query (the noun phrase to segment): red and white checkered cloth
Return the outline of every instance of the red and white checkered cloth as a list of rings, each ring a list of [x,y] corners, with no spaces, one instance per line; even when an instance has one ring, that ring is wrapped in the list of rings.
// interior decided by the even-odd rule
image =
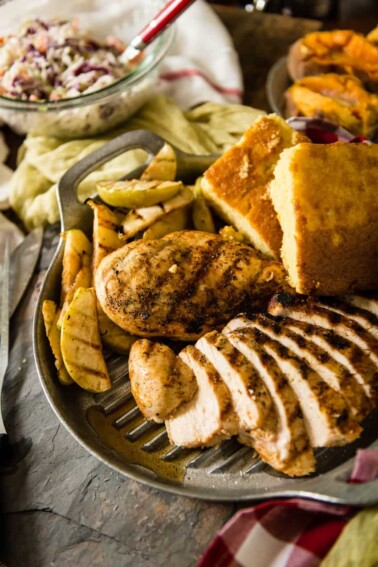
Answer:
[[[336,541],[345,526],[359,509],[322,503],[301,499],[291,499],[287,500],[272,500],[240,511],[217,533],[196,567],[318,567]],[[378,450],[358,450],[350,479],[352,483],[365,482],[378,478]]]

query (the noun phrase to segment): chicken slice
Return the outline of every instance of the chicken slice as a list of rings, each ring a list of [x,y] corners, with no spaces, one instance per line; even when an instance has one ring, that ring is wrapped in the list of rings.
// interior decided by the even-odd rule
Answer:
[[[374,297],[358,295],[350,295],[343,298],[348,303],[355,306],[368,311],[378,317],[378,298]]]
[[[255,329],[243,328],[226,334],[228,340],[239,352],[243,354],[254,367],[265,384],[271,396],[275,406],[278,423],[275,439],[268,445],[262,440],[258,439],[252,430],[250,437],[255,440],[254,446],[264,459],[276,469],[289,475],[302,476],[311,473],[315,468],[315,461],[298,399],[286,378],[272,357],[267,354],[260,345],[261,333]],[[240,436],[241,442],[248,442],[244,436]],[[267,449],[271,450],[267,456]]]
[[[305,362],[301,361],[288,349],[266,335],[262,335],[265,341],[261,340],[267,353],[272,356],[286,377],[298,398],[300,404],[311,443],[313,447],[322,447],[344,445],[357,438],[362,429],[355,420],[351,418],[349,410],[344,399],[315,373]],[[241,327],[239,319],[233,319],[225,328],[226,333]]]
[[[209,361],[194,346],[188,346],[181,351],[179,355],[183,362],[191,368],[197,380],[198,389],[193,399],[180,407],[173,417],[169,419],[165,423],[170,441],[177,446],[188,447],[199,447],[215,445],[237,433],[239,429],[238,419],[234,411],[229,391],[218,373]]]
[[[378,339],[378,317],[369,312],[354,306],[348,304],[336,298],[324,298],[321,300],[317,300],[316,305],[326,309],[328,309],[345,317],[357,323],[362,327],[376,339]]]
[[[339,314],[318,306],[312,302],[300,297],[287,294],[277,294],[270,301],[268,308],[269,314],[287,317],[300,321],[309,323],[333,331],[344,338],[351,341],[363,350],[367,352],[374,364],[378,366],[378,341],[357,323]]]
[[[197,382],[191,369],[166,345],[145,339],[140,339],[131,346],[129,358],[129,373],[132,393],[139,408],[146,419],[160,423],[171,417],[181,404],[190,400],[194,397],[197,389]]]
[[[285,320],[287,328],[291,331],[320,347],[330,356],[349,371],[351,376],[363,389],[373,408],[378,402],[378,369],[365,352],[350,341],[338,335],[334,332],[309,323],[304,323],[287,318]]]
[[[337,362],[324,350],[304,337],[296,334],[287,327],[287,320],[276,320],[272,318],[261,315],[256,315],[248,318],[242,317],[238,317],[241,323],[241,327],[254,327],[285,346],[293,352],[299,359],[303,359],[329,386],[339,392],[346,401],[350,409],[352,414],[356,419],[360,420],[367,416],[373,406],[366,394],[362,386],[357,382],[346,368]]]
[[[231,345],[226,338],[216,331],[212,331],[197,341],[196,346],[214,366],[222,377],[230,392],[234,408],[239,418],[241,428],[246,431],[251,431],[259,427],[263,426],[266,431],[266,437],[274,437],[276,429],[276,417],[271,397],[264,383],[246,358]]]

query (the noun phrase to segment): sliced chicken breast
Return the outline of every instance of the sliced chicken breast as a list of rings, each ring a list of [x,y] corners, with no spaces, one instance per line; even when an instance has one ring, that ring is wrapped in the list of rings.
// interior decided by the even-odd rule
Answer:
[[[303,359],[329,386],[339,392],[346,401],[350,409],[351,413],[356,419],[360,420],[367,416],[372,407],[372,403],[367,396],[361,384],[357,382],[346,368],[337,362],[325,351],[322,348],[287,328],[287,320],[283,319],[279,320],[261,315],[256,315],[248,318],[244,317],[237,317],[240,321],[241,327],[254,327],[285,346],[293,352],[299,359]]]
[[[166,345],[145,339],[140,339],[133,344],[129,356],[129,373],[132,393],[138,406],[145,418],[160,423],[171,417],[181,404],[190,400],[194,397],[197,389],[197,383],[193,371]]]
[[[229,389],[235,411],[238,415],[241,428],[246,431],[251,431],[261,426],[266,430],[266,437],[271,438],[275,435],[276,427],[276,415],[271,397],[264,383],[256,371],[244,356],[240,353],[218,332],[212,331],[197,341],[196,346],[215,367]]]
[[[299,361],[284,347],[269,339],[270,343],[265,345],[266,351],[274,358],[281,369],[286,375],[300,402],[312,446],[316,447],[339,446],[347,444],[358,438],[362,430],[358,423],[350,417],[349,409],[344,400],[336,391],[332,389],[313,371],[304,363]]]
[[[323,328],[331,330],[344,338],[349,340],[368,353],[372,361],[378,366],[378,341],[357,323],[349,320],[345,317],[339,314],[318,306],[312,302],[300,297],[287,294],[277,294],[271,300],[268,307],[268,312],[273,315],[288,317],[300,321],[313,324]]]
[[[378,317],[367,311],[344,302],[336,298],[324,298],[324,299],[316,301],[316,304],[324,308],[328,309],[345,317],[350,320],[354,321],[360,325],[378,341]]]
[[[222,379],[214,367],[199,350],[192,346],[188,346],[181,351],[179,355],[181,359],[193,372],[197,381],[198,389],[193,399],[180,407],[173,417],[165,422],[170,441],[177,446],[188,447],[201,447],[215,445],[227,438],[238,433],[239,429],[238,419],[234,411],[229,391]]]
[[[315,470],[315,461],[309,438],[298,399],[285,376],[272,357],[268,355],[260,345],[261,333],[255,329],[243,328],[226,334],[228,340],[239,352],[243,354],[259,373],[271,396],[276,409],[278,423],[276,437],[270,445],[269,455],[264,454],[264,448],[252,431],[250,437],[255,439],[254,447],[262,455],[264,460],[273,466],[277,470],[293,476],[304,476]],[[244,435],[240,437],[241,442],[249,444]]]
[[[343,298],[348,303],[355,306],[368,311],[378,317],[378,299],[377,297],[357,295],[350,295]]]
[[[344,445],[357,438],[362,429],[355,420],[351,418],[349,409],[344,399],[324,381],[304,362],[299,360],[291,351],[266,335],[263,335],[264,339],[263,344],[267,353],[272,356],[286,377],[298,398],[304,417],[307,430],[313,447],[320,447]],[[225,329],[225,333],[240,328],[240,321],[236,319],[229,322]]]
[[[348,340],[338,335],[332,331],[307,323],[297,321],[288,318],[285,319],[287,328],[291,331],[320,347],[331,357],[338,363],[344,367],[349,371],[350,375],[363,389],[367,398],[369,399],[370,409],[372,409],[378,404],[378,367],[372,362],[367,353]]]

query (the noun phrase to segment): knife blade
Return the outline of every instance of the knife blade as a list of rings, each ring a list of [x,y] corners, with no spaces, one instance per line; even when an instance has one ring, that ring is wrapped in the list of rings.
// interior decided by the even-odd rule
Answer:
[[[11,299],[10,310],[10,316],[12,316],[18,305],[27,287],[34,272],[41,248],[43,239],[43,228],[39,227],[31,231],[13,252],[11,257],[10,278]]]

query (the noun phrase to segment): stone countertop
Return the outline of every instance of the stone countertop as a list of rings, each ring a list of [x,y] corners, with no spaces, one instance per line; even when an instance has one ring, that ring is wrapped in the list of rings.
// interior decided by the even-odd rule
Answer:
[[[1,524],[0,529],[0,558],[7,567],[83,566],[102,567],[187,567],[194,566],[205,548],[217,531],[238,510],[238,504],[217,504],[172,495],[146,486],[123,477],[98,461],[76,442],[59,422],[42,392],[33,358],[32,341],[32,325],[33,313],[39,290],[59,237],[58,226],[46,230],[43,248],[36,274],[11,322],[10,362],[4,386],[3,403],[5,422],[14,444],[15,460],[9,469],[0,469]],[[300,36],[319,27],[317,22],[290,19],[272,15],[248,14],[238,9],[215,7],[218,13],[233,36],[243,69],[246,90],[244,102],[267,109],[265,94],[265,79],[270,66],[287,51],[288,46]]]

